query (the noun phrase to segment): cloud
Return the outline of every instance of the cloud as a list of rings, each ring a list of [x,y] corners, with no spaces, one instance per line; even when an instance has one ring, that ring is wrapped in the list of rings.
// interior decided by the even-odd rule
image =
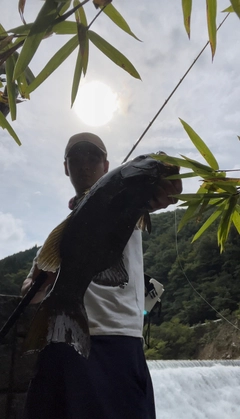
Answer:
[[[12,214],[8,213],[4,213],[0,212],[0,235],[1,239],[0,242],[0,259],[1,259],[9,255],[20,251],[33,246],[35,244],[28,240],[24,231],[23,224],[22,220],[15,218]]]

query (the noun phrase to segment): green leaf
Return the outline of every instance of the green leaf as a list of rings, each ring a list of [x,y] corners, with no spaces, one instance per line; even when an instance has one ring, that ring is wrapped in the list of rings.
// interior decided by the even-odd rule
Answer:
[[[45,35],[47,30],[51,24],[53,24],[54,20],[58,14],[58,8],[57,3],[53,0],[46,0],[30,30],[30,31],[24,43],[21,53],[20,53],[15,67],[14,74],[14,79],[17,79],[26,68],[34,55],[38,47]]]
[[[132,76],[138,79],[141,79],[139,74],[135,68],[127,58],[119,51],[97,34],[95,32],[88,30],[89,38],[93,44],[117,65],[123,69],[127,72]]]
[[[12,28],[6,32],[11,33],[18,35],[23,35],[27,36],[29,33],[29,32],[33,25],[33,23],[28,23],[30,24],[23,25],[16,27]]]
[[[189,178],[198,176],[199,175],[193,172],[189,172],[189,173],[178,174],[174,175],[166,176],[165,179],[172,180],[178,179]]]
[[[21,143],[17,135],[2,113],[1,111],[0,113],[0,125],[3,129],[7,129],[7,130],[9,133],[20,147]]]
[[[223,203],[222,205],[218,207],[218,208],[206,221],[201,227],[198,231],[194,236],[192,240],[192,243],[198,239],[210,226],[221,214],[222,212]]]
[[[69,8],[71,4],[71,0],[64,0],[63,2],[59,2],[63,4],[62,5],[59,10],[59,15],[62,16]]]
[[[206,0],[207,10],[207,20],[208,28],[209,40],[211,48],[212,54],[212,58],[213,60],[214,56],[216,49],[216,39],[217,29],[216,24],[217,4],[217,0]]]
[[[200,163],[194,160],[189,159],[185,158],[183,159],[177,158],[163,154],[151,154],[150,156],[153,158],[176,166],[188,168],[192,169],[198,176],[207,177],[216,175],[215,174],[215,173],[211,168]]]
[[[84,75],[86,75],[88,63],[89,53],[89,45],[87,21],[86,15],[83,8],[81,7],[75,11],[76,20],[77,24],[77,31],[79,43],[80,47],[79,54],[81,54],[81,72],[83,71]],[[73,5],[75,7],[79,6],[80,4],[79,0],[74,0]],[[76,93],[74,96],[74,100],[72,100],[72,106],[75,99]],[[72,93],[73,95],[73,91],[72,89]],[[79,81],[80,83],[80,78]],[[75,84],[74,82],[73,85]]]
[[[220,251],[221,253],[224,249],[225,242],[227,239],[231,225],[233,213],[234,213],[237,202],[237,198],[235,197],[230,197],[225,204],[225,207],[222,213],[222,214],[218,229],[218,243],[220,247]]]
[[[13,79],[13,75],[15,63],[15,59],[13,55],[11,55],[6,61],[6,67],[7,87],[7,94],[11,117],[12,120],[16,120],[16,87]]]
[[[229,198],[229,193],[199,193],[193,194],[195,193],[190,193],[188,194],[184,194],[174,195],[174,196],[183,201],[199,200],[203,200],[211,198],[223,198],[221,197]]]
[[[202,156],[210,166],[212,169],[217,170],[219,169],[219,166],[215,158],[207,146],[204,142],[192,128],[184,121],[180,118],[179,119],[192,142]]]
[[[181,155],[185,160],[191,164],[192,164],[192,168],[194,171],[201,170],[209,176],[211,173],[211,176],[216,177],[218,176],[218,172],[217,174],[212,168],[208,166],[198,162],[198,161],[191,159],[183,155]]]
[[[233,213],[232,217],[232,221],[238,232],[240,235],[240,215],[239,211],[235,210]]]
[[[196,211],[200,204],[200,202],[192,201],[191,200],[188,204],[188,207],[184,213],[184,214],[180,221],[178,225],[178,233],[182,228],[194,215]]]
[[[77,58],[74,75],[72,87],[71,98],[71,107],[72,107],[76,98],[77,93],[83,69],[83,59],[79,48],[79,52]]]
[[[78,27],[78,38],[80,46],[79,51],[80,56],[81,54],[81,65],[84,75],[86,75],[88,63],[89,53],[89,45],[88,32],[87,27],[86,27],[81,23],[77,25]]]
[[[33,91],[42,83],[55,71],[57,67],[59,67],[62,63],[74,50],[78,45],[78,38],[76,34],[75,36],[68,41],[49,61],[43,69],[36,77],[33,81],[28,87],[27,89],[27,93],[29,93]]]
[[[189,38],[190,40],[190,22],[191,18],[192,4],[192,0],[182,0],[182,6],[184,22],[184,25]]]
[[[229,13],[234,12],[234,10],[232,6],[229,6],[229,7],[223,10],[222,13],[225,13],[223,12]]]
[[[226,191],[231,194],[236,194],[237,192],[236,186],[239,185],[240,185],[240,179],[237,180],[237,182],[224,182],[226,181],[224,180],[228,178],[224,178],[223,180],[218,180],[220,179],[214,180],[212,180],[212,182],[213,186],[217,189],[220,189]],[[205,183],[208,183],[208,179],[207,182]]]
[[[88,26],[86,15],[83,7],[82,7],[77,10],[79,15],[80,22],[86,27]],[[78,3],[76,4],[79,4],[79,1],[77,0],[74,1]]]
[[[112,4],[109,4],[105,7],[100,7],[102,8],[104,13],[119,27],[124,31],[135,38],[136,39],[140,41],[140,39],[136,37],[134,33],[131,30],[129,26],[125,20],[122,16],[116,9]]]
[[[65,22],[61,22],[53,26],[52,31],[57,34],[61,35],[72,34],[77,34],[77,25],[76,21],[63,21]]]
[[[235,12],[238,16],[240,19],[240,0],[230,0],[230,1]]]

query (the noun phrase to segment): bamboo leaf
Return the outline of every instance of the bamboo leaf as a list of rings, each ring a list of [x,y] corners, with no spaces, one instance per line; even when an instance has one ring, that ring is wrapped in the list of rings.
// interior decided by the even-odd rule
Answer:
[[[217,29],[216,24],[217,4],[217,0],[206,0],[207,12],[207,20],[208,28],[209,40],[211,48],[212,54],[212,59],[213,59],[215,54],[216,48],[216,39]]]
[[[233,9],[240,19],[240,0],[230,0],[230,1],[232,5]]]
[[[191,200],[188,204],[188,207],[184,213],[184,214],[180,221],[178,225],[178,233],[186,223],[193,217],[196,212],[196,211],[200,204],[200,202],[192,201]]]
[[[140,41],[140,39],[136,37],[134,33],[131,30],[129,26],[125,20],[122,16],[111,3],[107,7],[103,8],[103,12],[119,27],[124,31],[135,38],[136,39]]]
[[[29,32],[33,25],[33,23],[28,23],[30,24],[27,24],[12,28],[8,30],[8,33],[12,33],[16,35],[23,35],[27,36],[29,33]]]
[[[220,247],[220,252],[224,251],[224,246],[228,236],[232,220],[233,213],[234,213],[237,202],[237,198],[235,197],[230,197],[225,204],[225,207],[222,213],[221,219],[218,228],[218,243]]]
[[[72,107],[76,98],[77,93],[83,69],[83,59],[80,50],[79,51],[76,63],[74,75],[72,87],[71,98],[71,107]]]
[[[80,21],[83,25],[87,27],[88,25],[88,24],[85,12],[83,7],[82,7],[78,9]]]
[[[192,243],[198,239],[210,226],[221,214],[222,213],[222,209],[223,203],[222,205],[218,207],[218,208],[206,221],[201,227],[198,231],[194,236],[192,240]]]
[[[83,8],[81,7],[75,11],[76,20],[77,24],[77,31],[80,48],[79,54],[80,52],[81,56],[81,72],[83,71],[84,75],[86,75],[88,63],[89,53],[89,42],[88,35],[87,20],[86,15]],[[78,6],[80,4],[79,0],[74,0],[74,4],[73,2],[74,7]],[[72,99],[72,106],[75,99],[76,95],[76,93],[73,101]],[[80,78],[79,81],[80,83]],[[74,82],[73,85],[75,84]],[[78,85],[77,88],[78,90]],[[72,98],[73,100],[73,95]]]
[[[75,36],[68,41],[49,61],[43,69],[36,77],[33,81],[28,87],[27,89],[27,93],[29,93],[33,91],[51,75],[62,63],[77,47],[78,45],[78,38],[76,34]]]
[[[151,154],[150,156],[155,159],[164,162],[180,167],[183,167],[192,169],[196,174],[196,175],[204,177],[205,176],[209,177],[211,172],[211,176],[215,176],[215,172],[208,166],[206,166],[194,160],[188,159],[186,158],[182,159],[170,156],[163,154]]]
[[[218,173],[215,172],[212,168],[208,166],[198,162],[198,161],[191,159],[183,155],[181,155],[185,160],[192,164],[194,172],[196,168],[197,169],[201,169],[204,172],[208,173],[209,176],[210,172],[213,177],[218,177]]]
[[[20,147],[21,143],[17,135],[2,113],[1,111],[0,114],[0,126],[4,129],[6,129],[16,142]]]
[[[192,142],[197,149],[212,169],[217,170],[219,169],[219,166],[215,158],[207,146],[204,142],[192,128],[184,121],[180,118],[179,119]]]
[[[72,34],[77,34],[77,25],[76,21],[63,21],[65,22],[61,22],[53,26],[52,31],[57,34],[63,35],[67,34],[71,35]]]
[[[194,193],[185,194],[173,195],[182,201],[201,200],[205,200],[211,198],[211,199],[220,198],[229,198],[229,193],[212,193],[206,192],[208,193],[198,193],[194,194]]]
[[[63,5],[60,6],[58,14],[61,16],[68,10],[71,4],[71,1],[73,0],[64,0],[59,2]]]
[[[233,212],[232,221],[238,232],[240,235],[240,215],[239,211],[236,210]]]
[[[208,179],[204,181],[204,183],[213,182],[213,184],[217,191],[217,189],[220,189],[228,192],[231,194],[236,194],[237,192],[236,186],[239,185],[240,185],[240,179],[236,179],[236,181],[232,180],[227,181],[228,178],[224,178],[220,180],[218,179]]]
[[[229,6],[229,7],[223,10],[222,13],[225,13],[223,12],[229,13],[234,12],[234,10],[232,6]]]
[[[18,8],[21,19],[24,24],[26,24],[26,22],[24,18],[24,11],[26,0],[19,0],[18,4]]]
[[[13,75],[15,63],[15,59],[13,55],[11,55],[6,61],[6,66],[7,88],[8,103],[9,105],[11,117],[12,120],[16,120],[16,89],[17,87],[13,79]]]
[[[199,175],[193,172],[190,172],[188,173],[179,174],[167,176],[164,178],[170,180],[180,179],[187,178],[196,177]]]
[[[189,38],[190,40],[190,22],[191,18],[192,4],[192,0],[182,0],[182,6],[184,22],[184,25]]]
[[[22,51],[19,55],[15,68],[14,73],[14,79],[17,79],[26,68],[34,55],[38,47],[45,35],[48,28],[54,21],[58,13],[58,7],[57,3],[53,0],[46,0],[30,30],[30,31],[23,45]]]
[[[132,76],[138,79],[141,79],[139,74],[135,68],[129,60],[119,51],[101,37],[97,34],[94,32],[89,30],[88,32],[90,41],[101,51],[111,60],[117,65],[123,69],[127,72]]]

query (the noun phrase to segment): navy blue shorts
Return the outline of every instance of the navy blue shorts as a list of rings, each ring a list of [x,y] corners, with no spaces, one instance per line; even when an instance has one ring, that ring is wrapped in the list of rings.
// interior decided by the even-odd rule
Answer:
[[[155,419],[155,412],[153,391],[151,379],[143,352],[142,339],[125,336],[92,336],[90,356],[88,360],[79,355],[72,347],[63,343],[53,343],[49,345],[40,353],[35,377],[31,382],[28,391],[24,414],[24,419]]]

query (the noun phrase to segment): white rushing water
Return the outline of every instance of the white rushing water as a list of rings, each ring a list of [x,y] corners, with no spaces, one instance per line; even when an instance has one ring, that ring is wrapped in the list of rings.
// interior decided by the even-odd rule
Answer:
[[[153,383],[154,389],[157,419],[240,419],[240,361],[148,361],[148,363]]]

